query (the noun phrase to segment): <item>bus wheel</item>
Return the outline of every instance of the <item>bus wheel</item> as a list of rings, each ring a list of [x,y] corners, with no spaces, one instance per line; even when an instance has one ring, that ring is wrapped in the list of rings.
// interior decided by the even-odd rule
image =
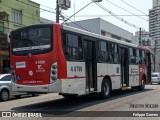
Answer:
[[[141,86],[138,87],[140,88],[137,88],[141,91],[144,90],[145,86],[145,79],[143,77],[141,81]]]
[[[0,93],[0,100],[3,101],[7,101],[9,98],[9,94],[8,90],[2,90]]]
[[[110,80],[104,79],[102,83],[101,90],[101,97],[104,99],[110,97],[111,91],[111,83],[108,81]]]

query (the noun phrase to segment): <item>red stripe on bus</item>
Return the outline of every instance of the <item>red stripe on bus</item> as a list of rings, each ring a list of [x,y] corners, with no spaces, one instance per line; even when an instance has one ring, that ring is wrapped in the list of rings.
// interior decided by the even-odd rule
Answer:
[[[88,78],[85,76],[75,76],[73,77],[68,77],[65,79],[69,79],[80,78]],[[110,77],[115,77],[120,76],[122,75],[110,75]],[[106,77],[104,76],[100,75],[102,76],[96,76],[99,77]]]
[[[68,77],[64,79],[69,79],[82,78],[88,78],[85,76],[74,76],[72,77]],[[111,77],[117,77],[122,75],[108,75]],[[139,76],[139,74],[131,74],[128,76]],[[103,75],[99,75],[101,76],[96,76],[99,77],[106,77]]]
[[[65,79],[69,79],[80,78],[86,78],[86,76],[75,76],[73,77],[68,77]]]

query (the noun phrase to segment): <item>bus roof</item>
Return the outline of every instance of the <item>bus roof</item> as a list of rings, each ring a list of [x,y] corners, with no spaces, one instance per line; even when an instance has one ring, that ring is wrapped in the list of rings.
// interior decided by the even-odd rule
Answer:
[[[81,34],[83,34],[91,37],[98,38],[103,40],[107,40],[108,41],[117,43],[122,45],[126,45],[132,47],[138,48],[150,51],[150,53],[154,54],[154,53],[151,49],[147,47],[141,46],[131,43],[130,43],[123,41],[112,38],[105,36],[103,36],[99,34],[94,33],[80,29],[73,27],[65,25],[62,25],[64,27],[62,29],[74,32]],[[23,29],[23,28],[27,28],[33,26],[46,25],[50,25],[48,24],[37,24],[33,25],[25,26],[25,27],[17,29],[12,31],[11,33],[17,30]],[[56,23],[52,23],[55,24],[59,25],[61,24]]]
[[[153,51],[148,48],[143,46],[141,46],[131,43],[129,43],[124,41],[116,40],[116,39],[105,36],[100,35],[95,33],[92,33],[88,31],[83,30],[69,26],[65,25],[63,25],[63,29],[66,30],[74,32],[81,34],[83,34],[88,36],[97,38],[105,40],[112,42],[118,43],[119,44],[126,45],[132,47],[134,47],[147,50],[151,52]]]

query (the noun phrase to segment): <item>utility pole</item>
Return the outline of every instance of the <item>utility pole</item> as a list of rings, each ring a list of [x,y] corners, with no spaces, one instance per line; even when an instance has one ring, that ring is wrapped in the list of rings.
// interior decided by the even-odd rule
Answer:
[[[71,3],[70,0],[57,0],[56,3],[56,23],[59,23],[60,9],[59,11],[60,8],[66,10],[71,7]]]
[[[58,0],[56,2],[56,23],[59,23],[59,9]]]
[[[141,27],[139,30],[139,46],[143,45],[142,44],[141,35]]]

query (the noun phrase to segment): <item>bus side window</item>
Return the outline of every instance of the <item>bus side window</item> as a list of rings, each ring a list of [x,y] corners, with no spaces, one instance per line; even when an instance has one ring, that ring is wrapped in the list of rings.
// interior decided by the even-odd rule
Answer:
[[[119,48],[117,44],[115,44],[114,47],[114,63],[119,63]]]
[[[113,58],[111,52],[112,54],[112,44],[110,43],[109,42],[108,47],[109,58],[109,62],[113,62]]]
[[[119,56],[119,49],[118,45],[113,43],[109,43],[109,48],[108,46],[109,50],[108,48],[110,61],[112,63],[119,63],[119,59],[120,61]]]
[[[136,51],[136,64],[140,64],[140,52],[137,48]]]
[[[66,59],[69,59],[69,49],[67,44],[66,33],[63,33],[62,40],[62,45],[64,54]]]
[[[136,62],[136,53],[135,49],[131,48],[129,48],[130,52],[130,64],[135,64]]]
[[[106,42],[101,41],[99,42],[98,43],[98,61],[101,62],[108,62],[108,43]]]
[[[140,51],[140,64],[145,65],[146,63],[146,57],[145,59],[146,55],[145,57],[145,51],[141,50]]]
[[[143,59],[142,54],[142,50],[139,50],[140,60],[139,59],[139,64],[142,64]]]
[[[64,54],[67,60],[82,60],[83,58],[82,42],[82,38],[80,36],[72,34],[64,34],[63,37],[63,48]]]
[[[146,58],[147,60],[146,56],[146,52],[144,51],[142,51],[142,64],[147,64]]]

